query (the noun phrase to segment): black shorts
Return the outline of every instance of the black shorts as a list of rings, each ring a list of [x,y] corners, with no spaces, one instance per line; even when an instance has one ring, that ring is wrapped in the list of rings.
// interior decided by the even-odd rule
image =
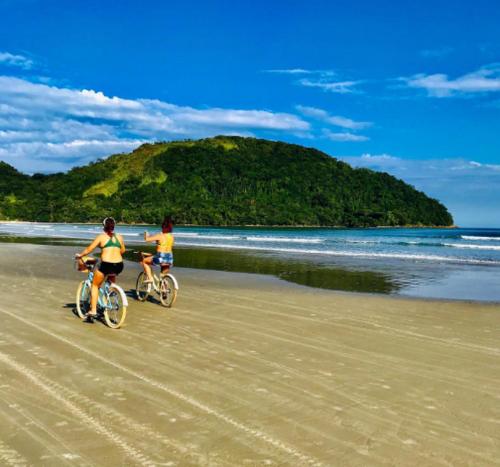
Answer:
[[[118,275],[119,274],[123,271],[124,266],[123,262],[116,263],[106,262],[101,262],[98,269],[101,273],[105,275],[114,274]]]

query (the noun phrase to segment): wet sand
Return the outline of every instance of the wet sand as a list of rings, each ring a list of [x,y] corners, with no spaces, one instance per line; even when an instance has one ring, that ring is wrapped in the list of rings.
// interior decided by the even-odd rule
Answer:
[[[79,248],[0,243],[0,465],[201,465],[205,466],[308,465],[376,466],[381,465],[500,465],[500,307],[474,303],[409,300],[367,295],[344,294],[297,286],[265,276],[175,268],[181,287],[177,303],[171,311],[153,303],[140,303],[131,298],[125,328],[115,331],[100,324],[83,324],[72,312],[77,284],[84,276],[73,269],[72,255]],[[119,282],[127,290],[133,289],[139,266],[129,262]]]

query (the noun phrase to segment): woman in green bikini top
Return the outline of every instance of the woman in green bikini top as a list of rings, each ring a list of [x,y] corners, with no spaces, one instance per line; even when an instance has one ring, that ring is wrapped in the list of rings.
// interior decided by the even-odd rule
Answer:
[[[123,260],[122,256],[125,251],[125,247],[122,236],[114,233],[115,225],[115,220],[110,217],[103,220],[103,227],[104,233],[97,235],[93,242],[78,255],[77,259],[87,255],[97,248],[101,247],[101,261],[98,268],[94,270],[94,274],[93,279],[91,295],[91,309],[86,318],[86,321],[93,322],[93,318],[96,316],[98,291],[106,275],[117,275],[121,273],[123,269]]]

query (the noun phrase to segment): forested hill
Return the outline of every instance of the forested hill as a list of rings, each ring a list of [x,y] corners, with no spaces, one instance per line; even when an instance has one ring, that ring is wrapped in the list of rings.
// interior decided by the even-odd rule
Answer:
[[[177,224],[220,225],[312,225],[335,226],[389,226],[410,225],[447,226],[453,223],[452,217],[443,205],[390,175],[365,169],[356,169],[317,150],[290,144],[251,138],[221,136],[197,141],[145,144],[129,154],[118,154],[83,167],[75,168],[66,173],[26,176],[0,161],[0,219],[70,222],[99,221],[108,214],[122,223],[157,223],[166,214],[172,214]]]

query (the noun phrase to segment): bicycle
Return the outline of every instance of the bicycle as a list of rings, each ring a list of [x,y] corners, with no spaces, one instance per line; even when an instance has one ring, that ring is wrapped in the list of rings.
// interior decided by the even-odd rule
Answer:
[[[176,300],[179,288],[176,278],[170,273],[168,271],[171,265],[170,264],[161,265],[161,272],[159,277],[157,274],[153,273],[153,282],[146,282],[147,276],[143,271],[139,273],[136,283],[136,296],[139,301],[144,302],[154,292],[158,294],[162,305],[169,308],[172,307]],[[152,256],[152,254],[143,252],[139,252],[142,259]]]
[[[115,329],[120,328],[124,323],[126,316],[128,304],[127,298],[122,288],[113,282],[116,278],[115,274],[105,275],[105,279],[99,290],[97,309],[97,318],[103,318],[108,327]],[[79,317],[83,320],[90,309],[91,290],[95,267],[97,263],[97,259],[93,258],[82,258],[81,261],[77,260],[77,266],[79,271],[88,273],[87,278],[79,283],[76,294],[76,310]]]

